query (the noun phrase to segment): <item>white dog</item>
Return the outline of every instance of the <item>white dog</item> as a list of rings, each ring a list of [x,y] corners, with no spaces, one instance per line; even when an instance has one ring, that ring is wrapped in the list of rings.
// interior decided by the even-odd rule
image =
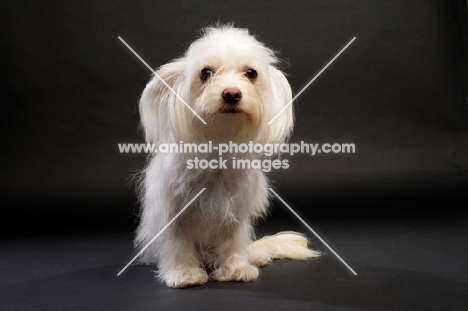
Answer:
[[[203,284],[210,278],[217,281],[252,281],[259,277],[259,268],[277,258],[287,258],[304,260],[319,256],[319,252],[309,249],[307,239],[298,233],[284,232],[254,241],[253,222],[266,213],[269,199],[268,180],[261,169],[188,169],[186,162],[196,156],[201,159],[219,158],[217,154],[158,153],[151,158],[141,183],[141,220],[136,236],[135,246],[141,249],[149,243],[163,228],[203,187],[207,189],[142,253],[141,262],[148,264],[158,263],[158,276],[167,286],[179,288]],[[146,87],[140,99],[140,114],[147,142],[156,144],[165,143],[205,143],[210,140],[215,143],[228,142],[281,143],[286,141],[291,132],[293,124],[293,112],[290,106],[269,126],[268,122],[292,99],[291,89],[285,77],[275,66],[277,59],[272,51],[249,34],[247,30],[228,26],[205,28],[202,36],[191,44],[185,55],[159,68],[157,74],[199,115],[206,121],[206,126],[190,111],[174,93],[155,76]],[[260,158],[258,154],[229,154],[226,158],[236,157],[246,159]]]

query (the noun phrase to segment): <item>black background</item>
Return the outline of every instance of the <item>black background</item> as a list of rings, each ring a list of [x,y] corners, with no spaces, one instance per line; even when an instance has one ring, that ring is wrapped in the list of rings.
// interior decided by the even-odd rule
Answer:
[[[117,143],[142,143],[137,107],[138,97],[152,73],[117,39],[119,35],[155,68],[182,54],[201,28],[217,21],[234,22],[236,26],[248,29],[269,46],[278,51],[294,93],[298,92],[353,36],[358,39],[297,99],[295,132],[291,142],[305,141],[315,143],[349,142],[356,145],[356,154],[298,155],[289,158],[291,168],[271,173],[276,191],[307,220],[319,225],[342,224],[373,224],[392,227],[402,222],[437,221],[445,218],[466,219],[468,180],[468,110],[466,89],[467,83],[467,10],[465,1],[368,1],[219,1],[78,1],[1,1],[1,52],[1,186],[2,226],[6,237],[15,239],[21,236],[60,236],[64,233],[93,236],[99,232],[126,232],[129,242],[136,223],[137,202],[131,177],[144,167],[145,155],[119,154]],[[296,221],[276,203],[269,220],[282,228]]]
[[[144,155],[120,155],[116,144],[143,141],[138,129],[137,99],[149,78],[150,72],[116,37],[121,36],[152,66],[156,68],[181,54],[196,36],[199,29],[217,21],[234,21],[238,27],[248,28],[271,47],[280,52],[280,57],[288,63],[283,67],[295,92],[299,91],[339,50],[355,36],[356,40],[299,98],[296,104],[297,122],[292,140],[319,143],[351,142],[355,144],[357,152],[351,155],[290,156],[290,169],[272,173],[278,191],[310,217],[348,217],[357,212],[388,215],[400,208],[417,213],[428,209],[427,204],[436,200],[448,208],[466,205],[468,154],[467,131],[468,111],[464,86],[463,33],[467,11],[455,1],[361,1],[357,3],[342,1],[311,1],[288,4],[284,2],[220,3],[205,1],[193,3],[181,1],[162,2],[104,1],[77,3],[67,2],[43,3],[12,1],[2,4],[2,152],[1,157],[2,177],[1,191],[6,213],[14,215],[17,223],[39,222],[51,228],[78,223],[101,225],[100,216],[127,224],[135,206],[134,189],[129,177],[144,166]]]

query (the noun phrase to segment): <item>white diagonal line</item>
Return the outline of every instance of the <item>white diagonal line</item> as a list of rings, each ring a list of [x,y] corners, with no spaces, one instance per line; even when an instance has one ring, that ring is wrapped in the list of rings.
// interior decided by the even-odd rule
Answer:
[[[150,69],[157,78],[184,104],[188,109],[206,125],[207,123],[194,111],[178,93],[170,86],[152,69],[135,51],[119,36],[118,39],[136,56],[146,67]]]
[[[337,254],[314,230],[293,210],[272,188],[269,188],[269,189],[288,209],[306,226],[323,244],[341,261],[356,277],[357,273]]]
[[[140,250],[140,251],[117,275],[118,276],[124,272],[152,243],[173,223],[196,199],[199,196],[207,189],[203,188],[191,201],[187,203],[183,209],[175,215],[169,223],[163,228],[160,231],[147,245]]]
[[[335,61],[342,52],[351,45],[351,43],[357,38],[355,37],[334,57],[312,80],[310,80],[310,81],[301,91],[297,93],[291,101],[277,113],[277,115],[271,119],[268,123],[268,124],[272,124],[273,121],[291,105],[294,101],[295,100],[309,87],[320,75],[322,73],[329,67],[333,61]]]

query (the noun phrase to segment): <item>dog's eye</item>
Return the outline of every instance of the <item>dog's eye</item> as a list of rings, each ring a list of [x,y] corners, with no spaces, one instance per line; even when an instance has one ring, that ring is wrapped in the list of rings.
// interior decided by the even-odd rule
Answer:
[[[207,79],[208,79],[213,75],[213,71],[209,68],[205,68],[201,70],[200,75],[201,78],[204,83]]]
[[[253,69],[248,69],[247,71],[246,69],[245,76],[248,77],[250,79],[255,79],[257,76],[257,72]]]

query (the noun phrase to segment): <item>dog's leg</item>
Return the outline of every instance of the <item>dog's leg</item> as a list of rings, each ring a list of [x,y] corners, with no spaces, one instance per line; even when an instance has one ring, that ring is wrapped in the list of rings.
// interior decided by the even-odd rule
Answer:
[[[205,284],[208,280],[208,276],[206,271],[202,266],[199,260],[197,251],[194,242],[179,233],[176,239],[166,239],[164,242],[164,252],[162,253],[160,258],[158,276],[168,287],[181,288]]]
[[[259,275],[259,269],[250,264],[248,259],[247,246],[251,243],[250,234],[250,225],[247,220],[245,222],[237,224],[231,230],[231,235],[224,241],[220,245],[218,249],[219,263],[211,275],[213,280],[226,282],[227,281],[240,281],[249,282],[257,279]]]

